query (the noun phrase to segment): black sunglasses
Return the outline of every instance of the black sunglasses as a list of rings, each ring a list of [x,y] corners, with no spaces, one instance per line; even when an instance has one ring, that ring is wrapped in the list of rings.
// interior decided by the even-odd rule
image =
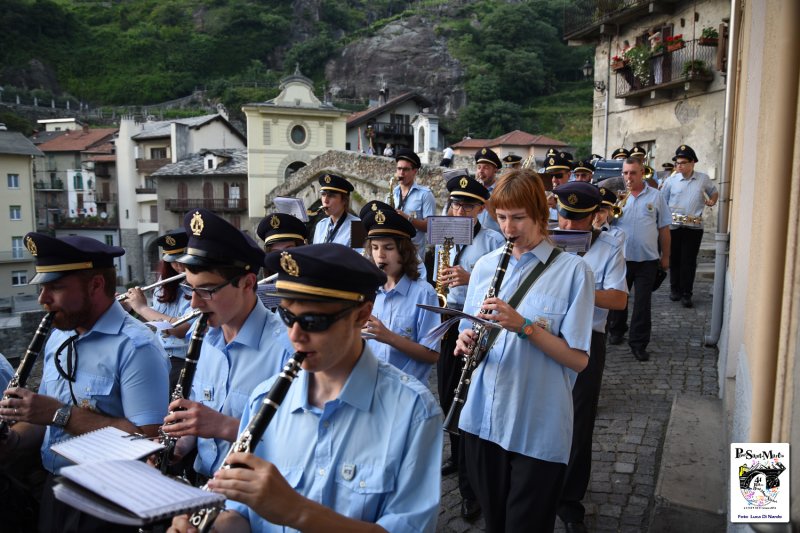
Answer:
[[[298,323],[300,329],[306,332],[322,332],[327,330],[337,321],[344,317],[356,307],[350,306],[338,312],[330,314],[316,313],[305,313],[297,316],[281,306],[278,306],[278,313],[284,323],[288,327],[292,327],[294,323]]]

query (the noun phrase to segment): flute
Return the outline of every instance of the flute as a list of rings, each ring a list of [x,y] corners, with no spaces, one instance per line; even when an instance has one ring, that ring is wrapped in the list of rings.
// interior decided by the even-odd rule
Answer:
[[[159,281],[150,285],[145,286],[140,288],[140,290],[145,291],[151,290],[171,282],[176,281],[182,280],[186,277],[186,273],[182,273]],[[119,303],[128,299],[127,293],[126,292],[117,296],[116,299]]]
[[[247,426],[230,448],[227,456],[237,452],[252,453],[287,394],[292,383],[299,373],[303,361],[307,354],[303,352],[295,352],[293,356],[289,359],[263,400],[259,408]],[[198,529],[199,533],[206,533],[210,531],[214,522],[221,511],[222,507],[209,507],[196,512],[190,516],[190,524]],[[237,466],[224,464],[223,470]],[[207,484],[203,489],[208,490]]]

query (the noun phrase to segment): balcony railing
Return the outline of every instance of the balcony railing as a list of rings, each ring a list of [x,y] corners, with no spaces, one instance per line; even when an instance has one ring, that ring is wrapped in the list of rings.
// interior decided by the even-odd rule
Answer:
[[[163,159],[136,159],[136,170],[142,173],[149,174],[154,172],[160,168],[172,162],[169,158]]]
[[[86,216],[88,217],[64,218],[52,223],[52,226],[57,229],[82,228],[86,229],[101,228],[114,228],[118,227],[118,219],[110,217],[104,219],[98,216]]]
[[[204,208],[219,212],[234,212],[247,210],[248,206],[247,198],[212,199],[198,198],[192,198],[186,199],[181,198],[177,199],[166,199],[166,209],[170,211],[178,212],[182,213],[192,209],[200,208]]]
[[[117,193],[105,193],[101,191],[95,191],[95,201],[99,203],[110,203],[108,202],[117,203]]]
[[[637,19],[649,13],[651,9],[658,11],[669,11],[678,0],[574,0],[564,10],[564,39],[573,40],[589,39],[601,35],[604,25],[614,26],[612,34],[616,34],[616,27],[630,21]]]
[[[373,127],[373,130],[376,134],[400,136],[413,136],[413,129],[411,124],[383,122],[370,123]]]
[[[38,191],[64,191],[63,181],[59,179],[55,180],[38,180],[34,182],[34,189]]]
[[[713,67],[717,51],[716,47],[700,46],[698,41],[686,41],[684,48],[671,52],[666,52],[651,58],[648,77],[644,80],[634,76],[632,69],[628,66],[616,72],[616,98],[623,98],[641,97],[648,94],[652,91],[667,90],[682,87],[688,82],[700,82],[705,85],[713,80]]]

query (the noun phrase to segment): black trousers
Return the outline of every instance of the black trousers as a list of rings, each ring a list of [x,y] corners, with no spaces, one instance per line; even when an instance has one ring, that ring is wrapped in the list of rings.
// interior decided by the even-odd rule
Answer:
[[[606,356],[606,333],[593,331],[588,366],[578,376],[573,389],[573,399],[574,419],[572,445],[569,462],[566,471],[563,490],[557,513],[563,522],[584,522],[585,509],[581,501],[584,497],[590,480],[592,451],[592,439]]]
[[[645,349],[650,341],[651,327],[651,306],[652,290],[654,285],[659,262],[658,260],[640,262],[626,261],[627,271],[626,277],[629,290],[633,287],[633,309],[630,323],[629,344],[633,348]],[[623,335],[628,329],[627,322],[629,303],[623,311],[610,311],[608,321],[608,332],[612,335]]]
[[[702,229],[697,229],[680,227],[670,230],[671,237],[670,260],[670,279],[671,293],[683,296],[691,296],[693,292],[693,285],[696,273],[697,259],[703,235]]]
[[[437,365],[437,385],[440,402],[443,411],[446,416],[452,404],[455,395],[455,391],[463,368],[463,359],[454,357],[453,354],[458,336],[458,322],[450,328],[442,339],[440,346],[440,355]],[[459,490],[462,498],[476,500],[474,492],[469,484],[463,450],[463,442],[459,435],[447,432],[449,436],[451,447],[451,460],[458,465],[458,474]]]
[[[56,499],[53,493],[54,477],[51,473],[46,480],[42,495],[39,519],[39,532],[46,533],[138,533],[138,527],[124,526],[104,521],[82,512]]]
[[[552,532],[555,524],[556,510],[566,468],[564,464],[544,461],[505,450],[496,444],[482,439],[473,434],[465,433],[463,439],[469,477],[483,511],[487,533],[506,532],[510,533],[527,532],[531,533]]]

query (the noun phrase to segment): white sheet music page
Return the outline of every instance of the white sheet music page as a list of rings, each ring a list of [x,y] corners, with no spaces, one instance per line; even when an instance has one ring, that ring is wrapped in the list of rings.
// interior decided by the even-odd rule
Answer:
[[[291,215],[297,218],[303,222],[308,222],[309,218],[306,209],[302,200],[294,197],[277,197],[273,199],[273,201],[277,212]]]
[[[468,245],[472,243],[473,236],[474,220],[470,217],[438,216],[431,216],[426,219],[427,223],[427,236],[429,244],[434,245],[439,245],[444,244],[445,238],[451,238],[454,245]]]
[[[53,451],[77,464],[90,463],[113,460],[136,460],[149,455],[165,447],[158,442],[143,438],[137,438],[133,435],[114,427],[109,426],[61,442],[50,447]]]

